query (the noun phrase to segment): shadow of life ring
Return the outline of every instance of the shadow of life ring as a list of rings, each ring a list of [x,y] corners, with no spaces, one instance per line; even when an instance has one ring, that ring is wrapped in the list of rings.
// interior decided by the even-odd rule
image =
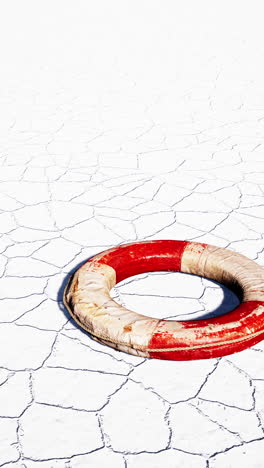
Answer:
[[[75,321],[98,341],[118,350],[143,357],[170,360],[188,360],[214,358],[238,352],[256,344],[264,338],[264,268],[245,256],[230,250],[202,243],[172,240],[155,240],[124,244],[97,254],[82,265],[71,277],[64,291],[64,304]],[[162,270],[188,273],[214,280],[225,285],[237,294],[241,302],[234,310],[224,315],[208,319],[185,321],[173,321],[161,320],[136,313],[115,302],[110,296],[110,290],[119,282],[131,276],[142,273]]]

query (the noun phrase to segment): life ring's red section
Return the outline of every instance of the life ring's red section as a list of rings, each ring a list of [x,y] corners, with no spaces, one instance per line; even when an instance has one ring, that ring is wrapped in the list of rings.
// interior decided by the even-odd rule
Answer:
[[[197,339],[191,343],[179,338],[176,333],[171,334],[157,331],[153,334],[149,344],[150,356],[158,359],[177,360],[183,360],[213,358],[219,357],[241,351],[256,344],[264,338],[264,309],[261,317],[253,319],[252,313],[260,306],[264,306],[264,302],[260,301],[248,301],[241,304],[232,311],[224,315],[210,319],[195,320],[183,322],[185,330],[193,328],[197,328]],[[240,326],[230,328],[227,332],[226,325],[233,323],[240,323]],[[250,337],[248,335],[248,329],[254,330]],[[215,324],[218,329],[217,333],[212,330]],[[173,351],[169,348],[180,348]],[[153,350],[163,349],[162,352]]]
[[[151,358],[171,360],[186,360],[210,358],[214,358],[243,350],[255,344],[264,338],[264,301],[251,300],[242,303],[230,312],[217,318],[187,321],[178,321],[186,333],[177,334],[177,329],[170,331],[167,325],[167,321],[162,320],[158,321],[156,330],[149,341],[147,350]],[[131,276],[146,272],[157,271],[181,271],[181,261],[184,250],[191,242],[171,240],[156,240],[123,245],[97,255],[89,260],[109,265],[116,271],[117,283]],[[201,252],[208,247],[207,244],[200,244],[195,245]],[[195,329],[191,340],[187,331],[191,329]]]
[[[111,266],[116,272],[116,279],[117,283],[131,276],[146,272],[157,271],[180,271],[182,254],[185,247],[189,242],[185,241],[169,240],[158,240],[156,241],[135,243],[122,245],[112,250],[101,257],[98,262]]]

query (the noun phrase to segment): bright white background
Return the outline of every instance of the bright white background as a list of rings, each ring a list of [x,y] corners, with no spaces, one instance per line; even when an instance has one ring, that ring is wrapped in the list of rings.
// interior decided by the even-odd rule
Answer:
[[[161,468],[262,468],[264,449],[264,392],[263,343],[241,353],[220,359],[190,362],[146,360],[117,352],[94,341],[70,320],[61,303],[62,286],[70,272],[88,257],[111,246],[138,240],[170,238],[202,241],[236,250],[264,265],[263,220],[264,208],[264,76],[263,3],[253,1],[60,1],[0,2],[0,250],[2,254],[0,262],[0,465],[15,468]],[[234,295],[212,282],[175,273],[146,274],[126,281],[112,292],[118,301],[139,312],[165,318],[192,318],[231,310],[237,303]]]

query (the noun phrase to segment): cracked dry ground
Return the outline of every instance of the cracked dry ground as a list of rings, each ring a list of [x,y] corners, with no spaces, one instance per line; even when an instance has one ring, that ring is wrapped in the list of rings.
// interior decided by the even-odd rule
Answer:
[[[107,2],[100,2],[91,9],[80,1],[77,12],[72,2],[62,11],[56,2],[41,11],[41,23],[33,3],[29,16],[21,7],[16,19],[6,5],[7,19],[2,20],[7,54],[1,54],[0,131],[0,274],[0,466],[16,468],[161,468],[263,468],[264,440],[264,342],[240,353],[217,359],[189,362],[174,362],[144,359],[113,350],[94,341],[71,320],[62,304],[62,289],[69,274],[91,255],[121,243],[147,239],[182,239],[200,241],[229,248],[246,255],[264,267],[263,217],[264,210],[264,117],[263,73],[257,66],[262,63],[263,49],[254,26],[248,35],[247,11],[241,11],[233,33],[234,11],[212,2],[218,18],[208,3],[207,17],[191,2],[195,13],[192,18],[183,4],[179,15],[172,3],[166,11],[158,1],[150,12],[144,1],[127,9],[118,1],[113,16]],[[211,281],[178,273],[159,272],[140,275],[124,281],[111,292],[116,300],[139,312],[161,318],[186,319],[216,315],[232,309],[239,303],[233,293]],[[14,20],[21,39],[13,43],[8,27]]]

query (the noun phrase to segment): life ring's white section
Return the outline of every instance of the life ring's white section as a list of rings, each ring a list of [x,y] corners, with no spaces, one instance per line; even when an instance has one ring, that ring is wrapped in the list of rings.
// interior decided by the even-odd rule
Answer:
[[[252,260],[240,254],[230,250],[210,245],[208,245],[202,250],[199,244],[190,242],[185,248],[181,260],[181,271],[187,273],[198,275],[215,280],[232,288],[232,285],[239,284],[243,292],[243,301],[264,301],[264,269]]]
[[[114,347],[123,351],[130,352],[134,349],[134,354],[146,356],[145,349],[159,321],[155,319],[150,318],[127,309],[114,301],[110,296],[110,290],[115,284],[116,273],[114,269],[110,266],[98,263],[88,262],[81,267],[75,274],[69,289],[66,295],[66,300],[68,304],[72,304],[71,310],[80,323],[84,325],[88,331],[103,341],[111,342]]]

